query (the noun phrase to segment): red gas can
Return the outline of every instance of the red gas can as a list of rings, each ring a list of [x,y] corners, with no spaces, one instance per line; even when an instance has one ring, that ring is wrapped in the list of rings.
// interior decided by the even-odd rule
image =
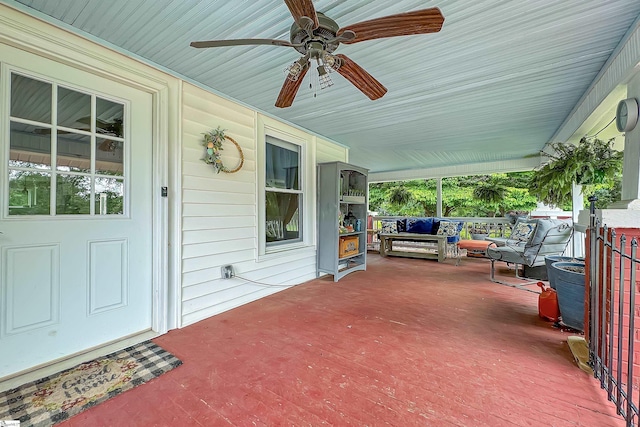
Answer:
[[[560,319],[560,312],[558,304],[557,295],[556,290],[549,288],[545,288],[544,283],[538,281],[537,285],[541,288],[542,292],[539,296],[538,306],[539,310],[539,316],[544,319],[556,322]]]

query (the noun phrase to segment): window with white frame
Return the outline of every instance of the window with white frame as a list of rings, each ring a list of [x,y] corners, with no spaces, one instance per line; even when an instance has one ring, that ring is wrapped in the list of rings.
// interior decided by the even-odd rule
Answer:
[[[272,247],[288,243],[299,242],[303,241],[303,214],[302,216],[304,194],[303,189],[303,170],[302,147],[298,145],[267,136],[265,150],[265,239],[267,247]]]

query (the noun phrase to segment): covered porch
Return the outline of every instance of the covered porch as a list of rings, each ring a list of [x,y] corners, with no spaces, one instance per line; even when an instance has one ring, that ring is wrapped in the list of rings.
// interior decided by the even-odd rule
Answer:
[[[251,8],[228,2],[165,2],[164,9],[180,27],[169,32],[155,2],[118,1],[103,14],[104,1],[84,0],[67,9],[43,0],[4,0],[0,6],[0,61],[3,67],[2,94],[13,94],[11,75],[49,84],[54,97],[59,87],[89,94],[94,103],[108,92],[96,78],[117,83],[121,104],[138,108],[144,120],[128,115],[126,135],[146,135],[149,149],[133,153],[122,163],[128,171],[150,166],[140,177],[126,175],[126,186],[146,195],[140,210],[126,209],[148,227],[148,236],[135,240],[152,249],[146,264],[122,262],[144,271],[144,301],[148,311],[140,330],[183,361],[184,366],[68,420],[64,425],[489,425],[554,425],[617,426],[623,423],[594,380],[576,367],[566,343],[567,333],[537,318],[537,295],[490,282],[488,260],[466,258],[460,263],[369,256],[367,268],[333,284],[330,278],[317,278],[316,165],[323,162],[342,161],[369,168],[371,182],[529,170],[540,164],[539,150],[549,141],[574,142],[584,135],[624,138],[612,126],[618,100],[640,96],[639,5],[633,1],[516,7],[497,0],[465,8],[446,0],[440,5],[448,21],[439,42],[392,40],[359,51],[343,49],[393,88],[385,99],[372,103],[344,81],[321,97],[308,90],[291,109],[277,110],[272,103],[284,79],[280,70],[296,58],[251,48],[205,53],[188,48],[189,41],[219,37],[285,39],[293,19],[284,1],[260,0]],[[270,136],[295,145],[301,154],[304,227],[300,240],[284,250],[267,251],[265,227],[265,147]],[[75,290],[103,284],[98,280],[85,284],[86,268],[73,262],[52,263],[34,283],[51,315],[42,328],[36,315],[19,325],[40,331],[45,339],[73,305],[82,316],[96,302]],[[85,217],[54,218],[56,205],[47,211],[51,215],[31,218],[11,217],[9,200],[0,201],[2,267],[10,263],[6,251],[36,246],[17,231],[16,223],[36,235],[34,242],[58,250],[49,234],[32,232],[36,220],[51,231],[50,221],[92,220],[103,213],[92,202]],[[314,6],[346,24],[424,7],[414,2],[340,2],[317,0]],[[218,174],[203,162],[202,133],[224,126],[244,151],[227,150],[226,164],[247,159],[238,174]],[[625,135],[624,201],[639,199],[640,126]],[[17,354],[45,354],[41,359],[6,368],[0,380],[57,359],[45,341],[30,337],[23,343],[5,345]],[[3,123],[37,124],[31,135],[45,136],[56,152],[58,123],[21,117],[1,108]],[[7,131],[2,139],[2,187],[9,188],[9,170],[38,171],[35,165],[12,165],[16,143]],[[28,281],[6,275],[0,277],[3,309],[22,315],[31,304],[29,292],[11,306],[2,295]],[[80,320],[64,328],[72,345],[97,334],[76,329]],[[57,267],[77,274],[78,286],[58,285]],[[108,338],[65,349],[63,358],[109,342]],[[65,129],[95,139],[101,136],[94,122],[92,129]],[[416,68],[382,69],[408,60],[414,54]],[[221,275],[221,266],[232,265],[238,276],[229,281]],[[4,318],[0,320],[0,339],[15,332]],[[121,305],[140,311],[140,305],[123,297]],[[58,305],[59,296],[71,295],[75,304]],[[119,304],[98,301],[96,313]],[[87,248],[88,230],[80,235],[79,248]],[[223,32],[222,21],[243,31]],[[142,198],[126,193],[121,196],[128,203]],[[126,20],[144,22],[145,28],[128,24]],[[130,283],[122,280],[119,298]],[[114,309],[104,311],[128,321]],[[26,182],[16,190],[28,194]],[[438,67],[428,58],[443,58]]]
[[[157,338],[156,342],[183,360],[183,366],[74,417],[60,426],[111,425],[333,425],[602,426],[625,425],[595,380],[576,366],[566,341],[571,332],[557,329],[537,316],[537,295],[489,282],[489,260],[467,257],[459,266],[427,260],[398,258],[386,259],[370,253],[367,271],[353,273],[335,284],[329,277],[313,280]]]

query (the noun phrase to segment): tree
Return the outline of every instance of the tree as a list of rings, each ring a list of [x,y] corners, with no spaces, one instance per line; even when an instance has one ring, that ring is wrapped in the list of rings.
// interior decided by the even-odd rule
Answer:
[[[522,173],[496,174],[490,175],[451,177],[442,179],[443,199],[443,216],[491,216],[502,215],[509,210],[533,210],[536,206],[536,198],[528,194],[527,187],[531,172]],[[370,185],[370,210],[378,212],[383,215],[425,216],[435,216],[437,199],[436,179],[390,182]],[[490,202],[474,196],[475,189],[481,186],[498,188],[503,197],[494,197]],[[410,196],[407,201],[406,195]]]

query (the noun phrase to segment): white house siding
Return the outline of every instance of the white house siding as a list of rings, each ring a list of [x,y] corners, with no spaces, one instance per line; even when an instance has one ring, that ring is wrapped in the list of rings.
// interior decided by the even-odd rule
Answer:
[[[325,140],[317,137],[316,142],[316,159],[317,163],[336,161],[348,162],[348,152],[347,148]]]
[[[315,246],[258,257],[258,228],[259,214],[257,210],[257,147],[260,121],[256,112],[208,92],[198,87],[185,83],[183,87],[182,136],[182,325],[184,326],[311,279],[316,276],[316,255]],[[246,160],[242,170],[233,174],[217,173],[201,160],[203,156],[202,134],[219,126],[241,146]],[[346,160],[347,152],[345,148],[325,140],[307,135],[315,141],[317,161]],[[231,142],[224,145],[223,161],[227,167],[234,167],[239,159],[237,151]],[[221,266],[231,263],[238,277],[231,279],[221,279]],[[293,130],[285,123],[277,126],[286,134]],[[311,231],[315,234],[315,224],[309,224]],[[274,121],[269,119],[269,126],[274,127]],[[242,278],[261,283],[252,283]]]

